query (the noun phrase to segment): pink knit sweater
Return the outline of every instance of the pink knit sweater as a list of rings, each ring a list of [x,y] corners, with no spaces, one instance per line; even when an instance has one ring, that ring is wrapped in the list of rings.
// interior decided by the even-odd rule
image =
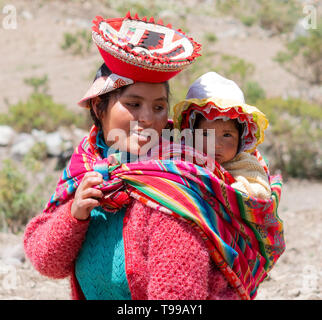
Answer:
[[[128,208],[124,220],[123,234],[124,240],[126,272],[132,299],[166,300],[196,300],[239,299],[239,296],[212,262],[206,247],[198,232],[185,222],[147,207],[138,201],[133,201]],[[83,221],[73,218],[70,213],[72,200],[65,204],[60,206],[51,214],[42,213],[31,220],[26,228],[24,238],[24,246],[26,254],[35,268],[43,275],[53,278],[64,278],[69,276],[71,281],[71,299],[81,299],[85,298],[75,276],[75,261],[85,238],[90,219]]]

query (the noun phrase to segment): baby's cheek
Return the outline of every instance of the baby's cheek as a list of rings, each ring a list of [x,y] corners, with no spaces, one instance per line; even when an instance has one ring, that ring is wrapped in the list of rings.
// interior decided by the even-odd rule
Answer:
[[[233,141],[226,143],[226,147],[227,153],[228,153],[232,156],[235,156],[237,152],[238,146],[238,142],[234,141]]]
[[[229,141],[225,143],[226,147],[226,148],[231,149],[233,149],[237,147],[237,143],[234,141]]]
[[[204,137],[203,140],[203,148],[202,149],[203,153],[207,154],[208,153],[207,144],[207,137]],[[215,146],[212,147],[215,148]]]

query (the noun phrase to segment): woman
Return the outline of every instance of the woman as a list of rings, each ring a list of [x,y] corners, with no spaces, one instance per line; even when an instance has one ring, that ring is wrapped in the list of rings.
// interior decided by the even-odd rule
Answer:
[[[43,213],[32,219],[26,228],[24,241],[26,254],[39,272],[53,278],[71,277],[72,298],[79,299],[251,299],[255,297],[258,285],[275,262],[283,248],[281,226],[276,216],[277,201],[273,199],[261,203],[237,193],[225,184],[230,177],[217,168],[214,173],[188,162],[179,160],[153,160],[133,162],[138,156],[151,154],[153,149],[157,149],[161,131],[167,124],[168,97],[169,93],[167,81],[195,59],[200,46],[180,32],[156,23],[128,15],[123,19],[106,20],[99,17],[94,21],[93,36],[106,65],[101,67],[93,84],[79,104],[90,109],[94,124],[88,136],[84,138],[75,150],[67,167],[64,171],[56,189]],[[172,143],[168,143],[170,154],[174,151]],[[162,154],[163,159],[168,159],[168,154]],[[241,224],[240,217],[247,220]]]
[[[72,298],[106,299],[206,299],[211,297],[209,279],[217,283],[214,287],[221,298],[239,298],[212,263],[206,247],[197,231],[186,223],[152,209],[148,209],[138,201],[132,201],[130,205],[114,214],[106,214],[99,204],[104,192],[94,187],[103,182],[103,175],[96,171],[92,171],[85,174],[76,191],[74,198],[59,206],[52,212],[44,213],[34,218],[25,229],[25,246],[26,252],[37,270],[47,276],[57,278],[72,276]],[[102,158],[106,158],[110,149],[108,146],[116,142],[105,139],[115,127],[126,133],[119,140],[119,148],[125,162],[129,159],[131,146],[132,155],[140,154],[140,150],[147,142],[146,136],[140,137],[140,131],[148,128],[156,130],[160,135],[162,129],[166,127],[168,120],[168,104],[169,88],[167,83],[148,83],[138,82],[91,99],[93,121],[101,128],[97,135],[96,143],[102,154]],[[110,72],[103,63],[96,77],[107,76]],[[127,239],[127,266],[125,265],[124,238]],[[138,127],[130,131],[130,121],[137,122]]]
[[[149,128],[160,135],[168,122],[168,109],[169,87],[167,80],[179,72],[198,56],[199,45],[177,30],[174,37],[171,27],[139,20],[128,15],[125,19],[106,20],[99,17],[94,22],[93,37],[108,68],[104,63],[97,73],[93,85],[80,102],[80,106],[89,107],[95,125],[76,149],[69,164],[63,174],[56,190],[43,213],[32,219],[26,227],[24,240],[25,252],[37,270],[44,275],[55,278],[71,277],[72,298],[80,299],[239,299],[238,295],[215,266],[210,257],[206,246],[198,231],[186,222],[165,214],[129,197],[117,183],[106,184],[109,173],[103,169],[107,163],[127,163],[146,151],[143,146],[156,144],[145,131]],[[109,49],[115,48],[114,36],[122,31],[128,35],[129,27],[142,33],[142,26],[147,29],[134,47],[132,40],[130,49],[120,45],[116,54]],[[158,53],[155,59],[145,53],[158,51],[160,48],[167,53]],[[124,59],[125,50],[130,50],[133,56],[124,64]],[[168,53],[162,47],[162,41],[169,46],[169,37],[173,37]],[[178,63],[175,55],[181,55]],[[157,33],[159,28],[161,33],[159,39]],[[111,185],[115,190],[110,192]]]

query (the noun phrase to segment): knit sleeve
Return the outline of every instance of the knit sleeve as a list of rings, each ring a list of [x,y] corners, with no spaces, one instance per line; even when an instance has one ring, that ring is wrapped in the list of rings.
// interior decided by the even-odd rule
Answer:
[[[236,182],[231,185],[233,188],[243,192],[250,196],[251,196],[262,199],[269,199],[271,195],[270,189],[269,187],[269,183],[259,177],[253,178],[248,177],[248,179],[240,175],[235,177]]]
[[[32,219],[26,227],[24,235],[24,248],[26,255],[30,260],[34,267],[43,275],[54,278],[63,278],[68,276],[73,272],[74,262],[80,249],[88,227],[89,219],[84,221],[78,220],[71,216],[71,207],[73,200],[71,200],[66,203],[58,207],[51,213],[42,213]]]

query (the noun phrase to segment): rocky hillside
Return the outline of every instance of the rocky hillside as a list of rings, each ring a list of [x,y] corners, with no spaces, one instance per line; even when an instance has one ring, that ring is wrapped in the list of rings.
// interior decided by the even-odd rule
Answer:
[[[224,14],[215,9],[207,10],[212,1],[184,1],[185,4],[175,5],[174,1],[162,1],[163,7],[157,10],[156,1],[150,1],[147,10],[143,10],[143,1],[119,1],[119,7],[112,1],[42,1],[38,0],[30,2],[21,0],[15,0],[14,5],[16,16],[16,28],[7,30],[2,27],[0,42],[1,59],[0,64],[1,73],[0,92],[0,111],[5,110],[8,105],[26,99],[32,90],[25,83],[25,78],[48,76],[48,91],[58,103],[62,103],[77,111],[76,103],[88,87],[101,59],[96,49],[91,43],[88,50],[79,47],[81,43],[81,37],[76,39],[77,44],[66,48],[65,34],[75,34],[81,30],[89,31],[92,19],[97,15],[101,15],[105,17],[118,17],[128,10],[137,11],[142,14],[155,13],[166,22],[170,22],[192,35],[203,44],[203,51],[205,55],[212,51],[217,53],[236,56],[254,65],[253,80],[258,81],[266,92],[267,96],[300,97],[322,103],[322,93],[320,87],[307,84],[288,72],[272,59],[284,46],[286,39],[295,35],[300,32],[295,27],[293,32],[286,34],[277,34],[256,24],[248,26],[236,17],[229,15],[229,11]],[[208,68],[213,69],[218,66],[214,61]],[[0,5],[5,8],[6,1],[1,0]]]

